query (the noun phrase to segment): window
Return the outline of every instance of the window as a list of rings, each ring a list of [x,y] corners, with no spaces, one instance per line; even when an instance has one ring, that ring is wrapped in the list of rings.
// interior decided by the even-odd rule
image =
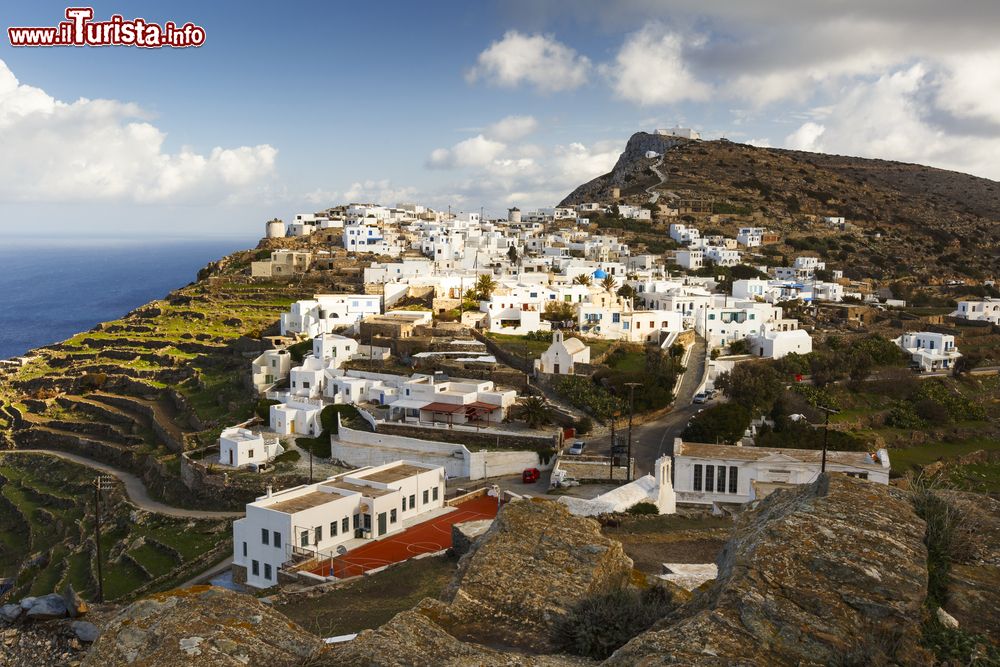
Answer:
[[[272,566],[266,562],[264,565],[264,577],[267,581],[272,579]]]
[[[613,313],[612,316],[612,322],[615,323],[619,323],[620,321],[620,314],[618,313]]]
[[[424,489],[422,496],[422,504],[427,504],[429,501],[429,490]]]
[[[300,538],[300,547],[307,547],[309,542],[308,541],[309,536],[308,531],[303,530],[305,531],[301,531]]]
[[[354,514],[353,517],[353,526],[354,530],[358,530],[360,526],[360,514]]]
[[[716,488],[719,493],[724,493],[726,486],[726,467],[721,465],[717,467],[717,479]]]
[[[694,491],[702,491],[702,470],[703,466],[700,464],[695,464],[694,466],[693,487]]]
[[[390,523],[396,523],[397,521],[397,510],[394,508],[390,510]]]
[[[404,513],[407,509],[407,499],[404,497],[402,500],[402,510]]]
[[[262,544],[267,545],[269,544],[269,539],[270,533],[268,529],[261,528],[261,536]]]
[[[259,563],[257,560],[253,560],[251,564],[251,569],[252,575],[257,576],[259,576]]]
[[[302,384],[302,388],[305,389],[309,389],[310,387],[310,383],[305,381]]]
[[[349,518],[345,516],[342,520],[341,525],[341,531],[346,534],[349,530]]]
[[[242,544],[242,548],[243,558],[247,557],[248,553],[248,547],[247,542],[244,541]]]
[[[432,490],[432,499],[437,502],[439,495],[439,488],[435,486]]]
[[[282,543],[281,537],[281,533],[277,531],[273,531],[273,541],[274,547],[279,548],[281,547]]]
[[[738,481],[738,467],[734,466],[729,466],[729,493],[737,493]]]
[[[415,505],[415,494],[411,494],[409,497],[409,507],[410,509],[414,509]]]
[[[714,492],[714,465],[705,465],[705,492]]]
[[[317,546],[322,540],[322,526],[317,526],[314,528],[314,532],[315,538],[314,542]]]
[[[252,449],[248,450],[248,458],[250,458],[252,459],[254,455],[254,451],[255,450]]]
[[[337,536],[338,534],[338,521],[334,521],[330,523],[330,533],[331,537]]]

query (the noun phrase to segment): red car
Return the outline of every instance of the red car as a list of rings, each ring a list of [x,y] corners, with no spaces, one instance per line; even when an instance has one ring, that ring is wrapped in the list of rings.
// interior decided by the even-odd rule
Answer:
[[[540,476],[540,471],[536,468],[525,469],[522,473],[522,483],[527,484],[535,483],[539,480]]]

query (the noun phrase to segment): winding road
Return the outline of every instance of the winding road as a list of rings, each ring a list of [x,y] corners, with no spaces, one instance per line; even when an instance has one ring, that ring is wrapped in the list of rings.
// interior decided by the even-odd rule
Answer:
[[[659,183],[646,188],[646,192],[650,195],[650,204],[656,204],[660,196],[660,192],[654,192],[655,189],[659,188],[665,184],[666,178],[659,170],[659,168],[662,164],[664,158],[664,154],[661,154],[656,164],[651,166],[652,171],[660,178]]]
[[[83,456],[62,451],[42,449],[16,449],[0,451],[0,455],[4,455],[24,453],[49,455],[94,469],[106,474],[114,476],[124,484],[128,497],[132,503],[141,509],[151,512],[173,517],[197,519],[201,518],[222,519],[240,518],[244,514],[240,512],[225,512],[187,509],[170,506],[151,498],[147,489],[140,478],[133,474]]]
[[[688,366],[682,377],[674,403],[675,408],[658,419],[633,427],[632,440],[632,455],[635,461],[635,476],[639,477],[652,471],[654,462],[661,456],[673,454],[674,438],[680,436],[690,419],[702,406],[692,403],[693,396],[701,384],[705,374],[706,358],[706,344],[704,339],[698,336],[688,358]],[[611,443],[610,435],[591,439],[589,444],[598,453],[602,454],[609,451]],[[618,424],[619,431],[627,429],[627,417]]]

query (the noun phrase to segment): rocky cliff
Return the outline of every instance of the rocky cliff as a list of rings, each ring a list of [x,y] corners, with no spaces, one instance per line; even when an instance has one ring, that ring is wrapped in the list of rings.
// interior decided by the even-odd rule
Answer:
[[[945,494],[955,533],[949,540],[951,562],[928,595],[928,562],[941,573],[940,551],[908,492],[835,474],[798,489],[775,493],[741,516],[719,560],[719,577],[614,652],[606,665],[854,665],[999,664],[997,627],[998,503],[977,496]],[[635,572],[619,543],[603,535],[594,520],[571,516],[558,502],[521,500],[505,507],[489,530],[463,555],[453,582],[442,599],[427,599],[375,630],[364,631],[353,641],[328,647],[254,599],[211,589],[159,595],[132,605],[105,629],[86,665],[262,664],[289,665],[518,665],[551,666],[597,664],[587,659],[558,653],[552,631],[578,603],[623,586],[643,588],[651,584]],[[955,618],[929,603],[939,595]]]

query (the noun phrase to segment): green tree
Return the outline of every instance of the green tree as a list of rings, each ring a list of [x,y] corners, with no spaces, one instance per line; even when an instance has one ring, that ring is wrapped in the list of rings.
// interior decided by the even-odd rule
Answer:
[[[630,285],[626,284],[617,290],[617,295],[621,297],[632,299],[634,301],[637,295],[635,288]]]
[[[744,407],[753,414],[764,414],[769,412],[783,389],[784,382],[771,363],[764,361],[748,361],[734,366],[733,370],[722,374],[715,382],[715,386],[723,391],[724,395]]]
[[[607,275],[601,282],[601,287],[610,293],[613,293],[617,285],[615,278],[611,275]]]
[[[516,247],[512,245],[508,250],[507,255],[509,259],[512,263],[517,263],[519,258],[518,253]]]
[[[538,396],[530,396],[523,401],[520,406],[519,415],[520,419],[530,428],[536,428],[550,423],[552,418],[551,410],[543,398]]]
[[[488,300],[496,288],[497,284],[491,274],[480,274],[477,280],[475,288],[476,293],[479,300]]]
[[[592,277],[588,274],[578,274],[573,280],[573,284],[585,285],[589,286],[592,282]]]
[[[712,443],[716,442],[733,444],[739,441],[743,436],[751,421],[751,414],[744,406],[737,403],[725,403],[705,410],[697,414],[691,421],[682,434],[682,439],[690,441]]]

